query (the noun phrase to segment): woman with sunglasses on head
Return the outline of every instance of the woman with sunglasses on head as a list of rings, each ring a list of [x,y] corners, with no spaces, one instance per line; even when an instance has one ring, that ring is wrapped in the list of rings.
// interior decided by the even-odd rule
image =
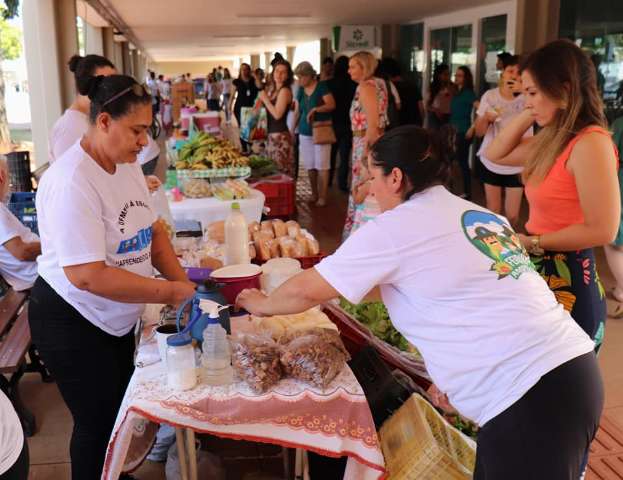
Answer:
[[[38,260],[40,276],[33,287],[29,307],[29,320],[32,336],[75,420],[71,443],[72,479],[79,480],[100,478],[106,448],[122,398],[133,371],[134,329],[145,303],[179,304],[194,294],[194,284],[189,282],[174,253],[167,233],[150,207],[149,194],[140,171],[135,165],[137,155],[147,142],[148,130],[152,120],[151,97],[132,77],[118,75],[93,77],[89,82],[88,95],[90,102],[89,128],[85,135],[59,158],[42,177],[37,196],[37,207],[42,253]],[[167,280],[151,278],[155,267]]]
[[[88,90],[90,79],[95,76],[108,76],[118,73],[111,61],[102,56],[92,54],[84,57],[77,55],[72,56],[68,63],[69,69],[74,75],[75,84],[77,93],[73,103],[56,122],[50,134],[49,147],[49,162],[53,163],[68,149],[72,146],[87,132],[89,125],[90,100],[88,96]],[[161,183],[157,177],[151,174],[144,177],[150,192],[157,190]],[[149,151],[158,148],[153,138],[148,138]]]

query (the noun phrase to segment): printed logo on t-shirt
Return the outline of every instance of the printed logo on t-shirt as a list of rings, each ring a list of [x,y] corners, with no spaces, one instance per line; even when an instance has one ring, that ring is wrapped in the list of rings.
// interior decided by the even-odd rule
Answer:
[[[120,241],[116,254],[120,255],[136,253],[148,250],[148,251],[137,257],[130,257],[117,260],[116,266],[121,268],[142,263],[148,260],[151,256],[150,247],[153,233],[151,225],[141,229],[133,236]],[[136,217],[137,209],[145,209],[150,210],[150,208],[144,201],[138,200],[132,200],[125,203],[118,217],[118,226],[121,234],[126,234],[126,228],[136,228]],[[134,221],[129,220],[134,216]]]
[[[509,225],[504,222],[497,216],[491,213],[473,210],[467,210],[461,217],[463,231],[470,242],[481,252],[494,261],[490,269],[498,274],[498,280],[509,276],[517,280],[524,272],[535,271],[531,261],[518,236]]]

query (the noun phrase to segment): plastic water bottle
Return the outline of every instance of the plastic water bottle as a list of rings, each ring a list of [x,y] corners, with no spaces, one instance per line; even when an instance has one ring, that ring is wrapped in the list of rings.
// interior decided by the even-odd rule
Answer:
[[[209,322],[203,333],[204,340],[202,347],[203,352],[202,363],[204,370],[205,382],[209,385],[227,385],[233,383],[233,370],[231,364],[231,352],[225,329],[221,325],[219,319],[219,310],[226,307],[221,306],[212,301],[200,300],[200,307],[205,313],[209,312]]]
[[[246,220],[240,209],[239,203],[233,202],[230,213],[225,222],[225,265],[246,264],[250,263],[249,250],[249,245],[248,228]]]

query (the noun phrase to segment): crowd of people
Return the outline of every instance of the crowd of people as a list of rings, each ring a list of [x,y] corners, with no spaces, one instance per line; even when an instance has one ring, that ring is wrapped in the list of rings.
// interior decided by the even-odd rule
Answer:
[[[257,290],[243,290],[236,304],[257,315],[296,314],[341,295],[355,304],[366,298],[382,298],[395,326],[421,353],[434,384],[433,398],[480,424],[475,479],[529,479],[536,464],[543,478],[577,480],[585,469],[589,445],[596,433],[603,405],[603,386],[596,357],[605,336],[606,296],[596,268],[594,247],[604,246],[617,283],[612,297],[623,301],[623,262],[619,154],[623,149],[623,120],[612,126],[616,133],[613,143],[604,114],[594,65],[583,51],[570,41],[551,42],[523,58],[501,53],[499,84],[477,98],[471,69],[437,64],[425,100],[416,84],[404,77],[397,62],[364,52],[323,61],[320,73],[308,61],[293,66],[277,53],[267,73],[243,63],[235,80],[226,67],[213,70],[204,81],[208,108],[232,113],[240,126],[244,107],[265,107],[268,124],[267,152],[283,173],[296,177],[299,161],[307,171],[314,207],[327,208],[329,186],[333,180],[350,197],[341,247],[315,267],[292,278],[268,296]],[[134,328],[146,302],[178,305],[196,292],[174,254],[167,232],[156,219],[148,193],[160,185],[146,170],[159,155],[149,131],[154,115],[170,97],[171,84],[150,71],[146,88],[130,76],[119,75],[109,59],[91,54],[68,62],[76,83],[76,99],[56,123],[50,135],[50,167],[38,185],[37,206],[40,238],[21,225],[4,204],[0,204],[0,274],[17,290],[30,290],[29,319],[32,340],[57,384],[74,422],[70,449],[73,479],[99,478],[115,418],[133,370]],[[26,479],[29,452],[23,435],[0,436],[0,477]],[[485,207],[471,202],[473,177],[469,161],[472,143],[485,193]],[[19,421],[6,397],[0,392],[1,431],[21,432]],[[0,195],[8,188],[6,164],[0,161]],[[529,208],[527,224],[522,225],[520,212],[524,190]],[[159,436],[152,454],[172,439]],[[454,165],[462,187],[452,181]],[[164,279],[151,278],[155,267]]]

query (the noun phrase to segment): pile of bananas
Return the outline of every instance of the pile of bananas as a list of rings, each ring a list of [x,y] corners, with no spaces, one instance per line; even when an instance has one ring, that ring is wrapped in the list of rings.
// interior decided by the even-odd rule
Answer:
[[[247,157],[242,156],[232,143],[227,140],[217,138],[203,131],[190,141],[182,146],[178,153],[178,159],[175,164],[176,169],[189,169],[196,170],[217,169],[248,166],[248,161]]]

